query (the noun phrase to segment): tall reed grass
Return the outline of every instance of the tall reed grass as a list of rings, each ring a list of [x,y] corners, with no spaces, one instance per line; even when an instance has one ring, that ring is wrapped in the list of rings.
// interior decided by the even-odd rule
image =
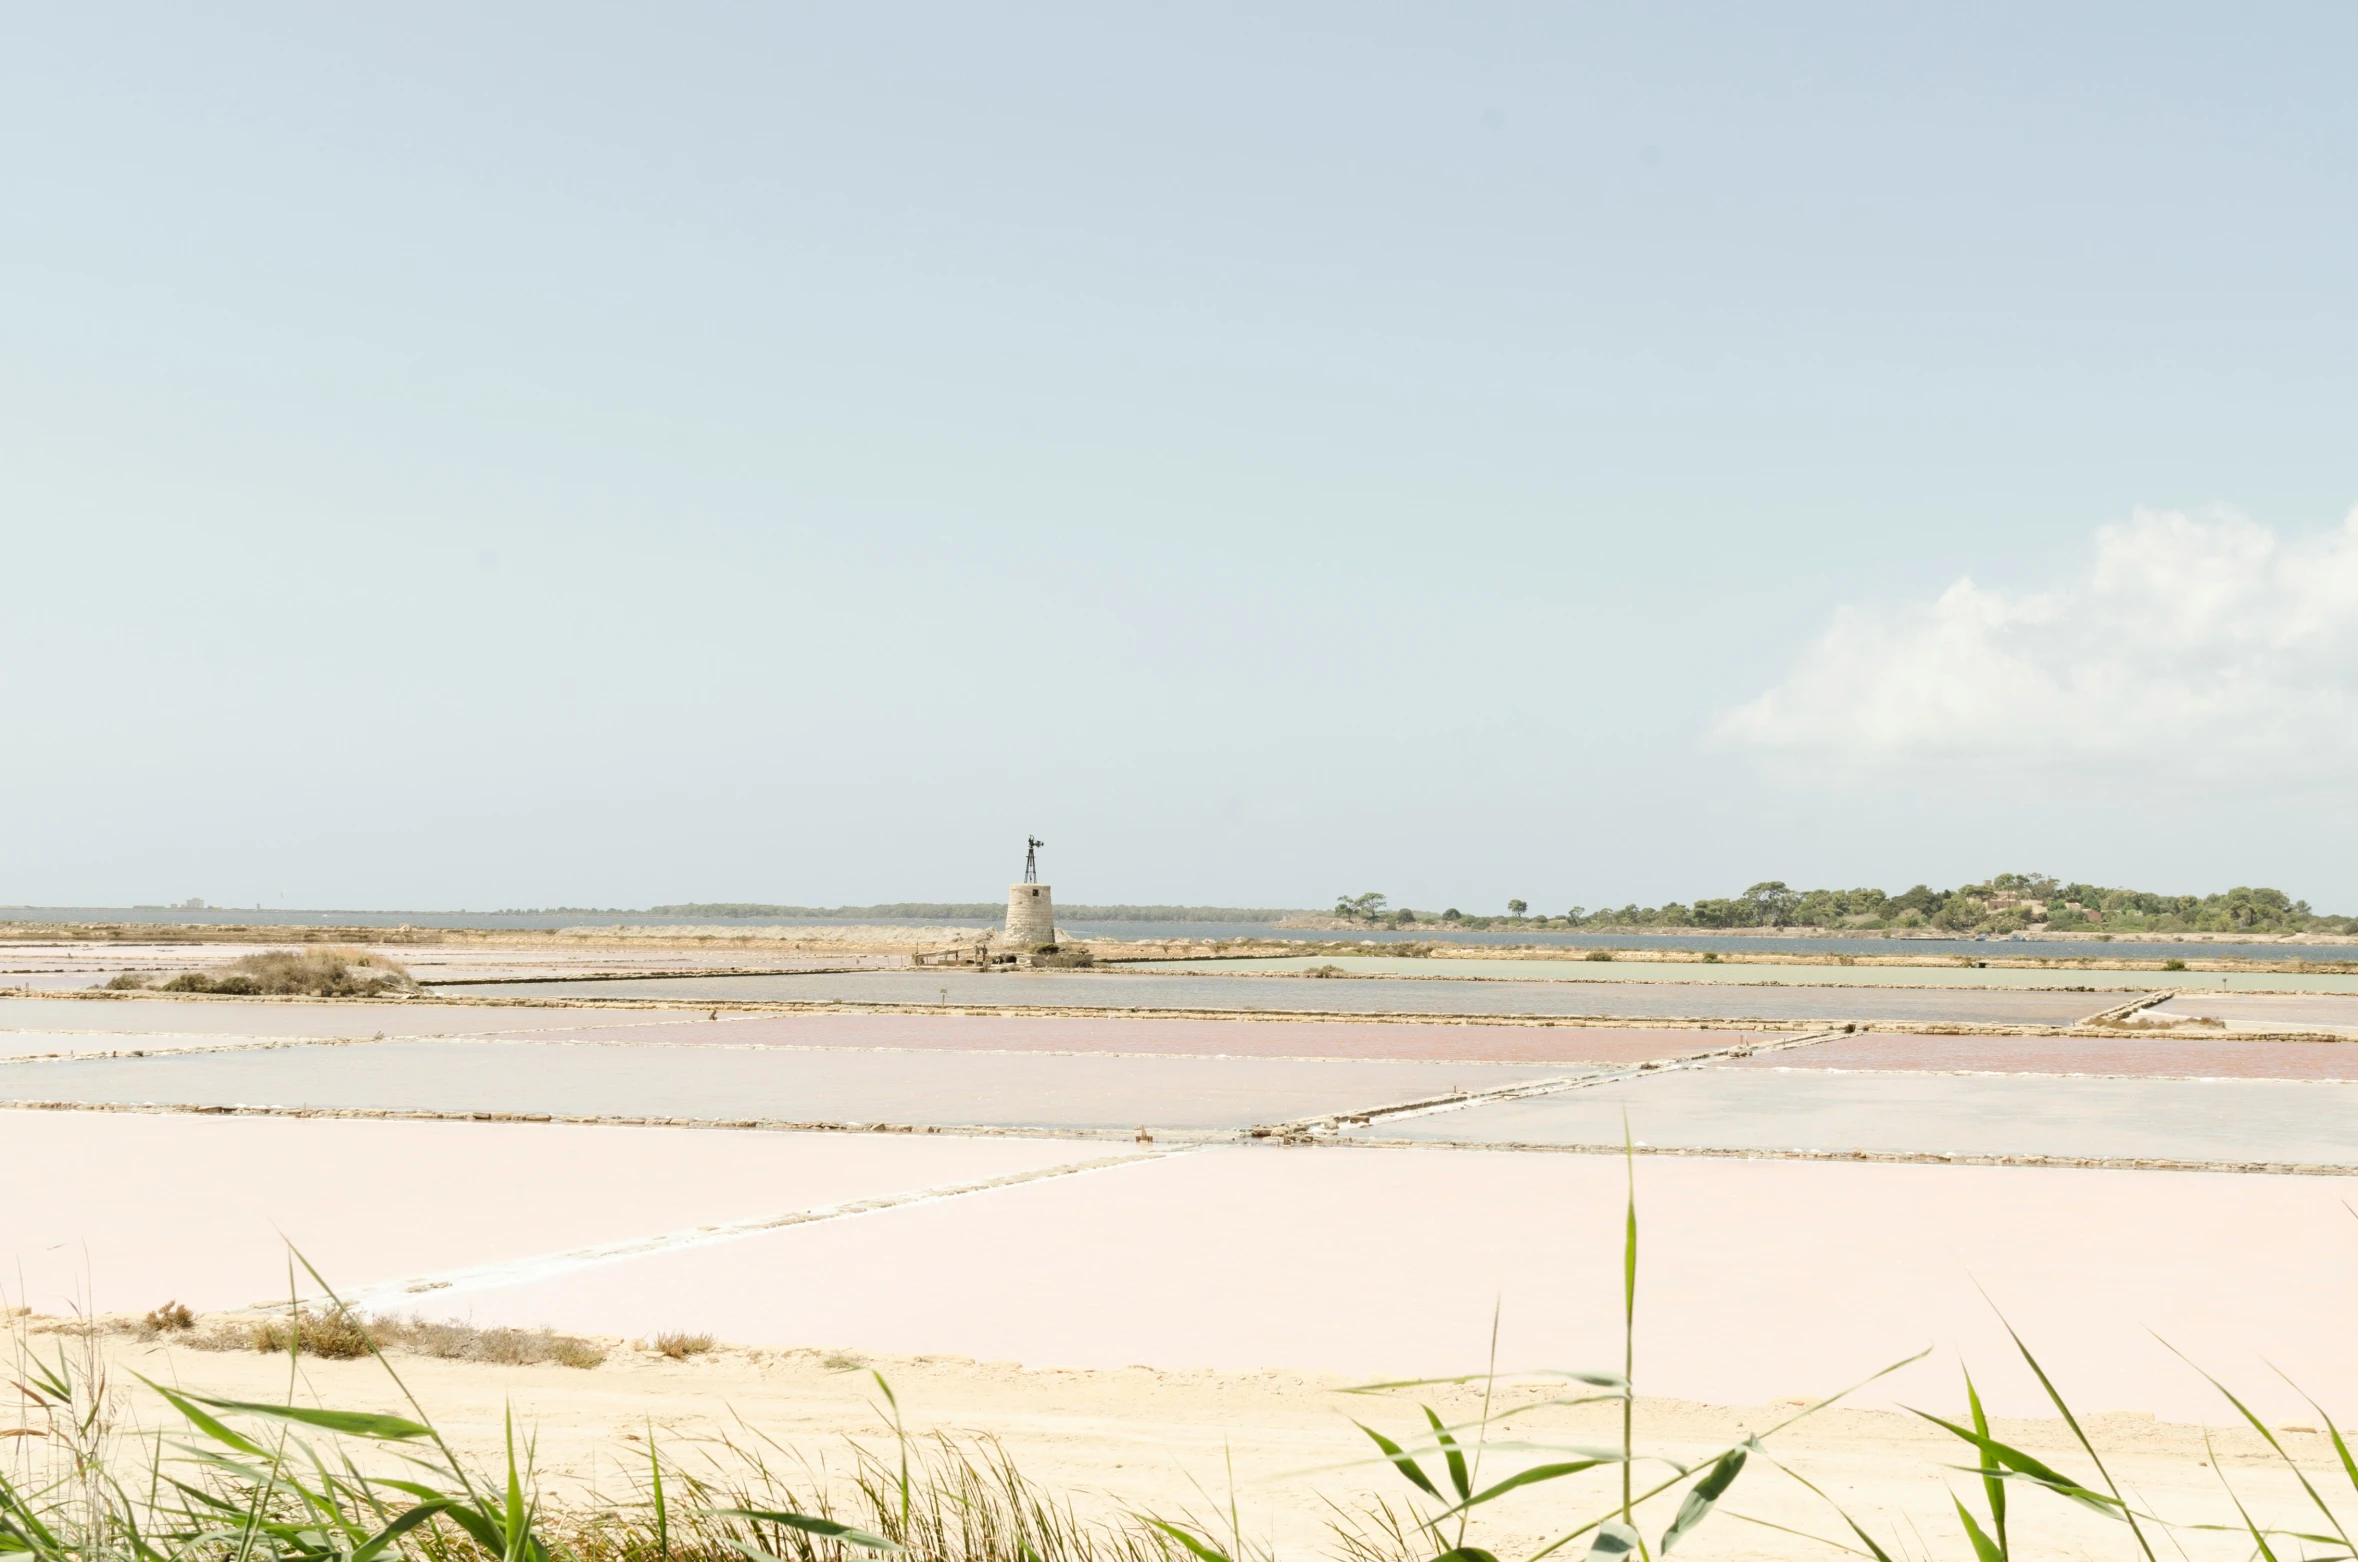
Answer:
[[[530,1436],[507,1424],[503,1462],[489,1471],[470,1468],[444,1439],[382,1348],[400,1332],[356,1327],[339,1342],[376,1358],[408,1409],[403,1415],[303,1407],[296,1402],[304,1330],[322,1316],[290,1306],[277,1340],[289,1363],[282,1402],[237,1401],[139,1379],[170,1412],[170,1431],[133,1431],[94,1330],[53,1338],[39,1349],[20,1326],[15,1335],[16,1425],[0,1427],[0,1558],[55,1562],[836,1562],[899,1555],[921,1562],[1277,1562],[1272,1548],[1249,1539],[1235,1497],[1214,1516],[1137,1511],[1110,1522],[1082,1518],[1071,1502],[1027,1479],[994,1441],[909,1437],[889,1381],[873,1373],[889,1443],[844,1443],[848,1468],[831,1471],[754,1430],[663,1443],[649,1427],[643,1465],[624,1493],[552,1504],[541,1498]],[[1912,1356],[1699,1459],[1644,1452],[1636,1440],[1639,1221],[1633,1156],[1620,1267],[1624,1331],[1619,1369],[1500,1373],[1494,1324],[1490,1366],[1464,1376],[1362,1385],[1348,1391],[1373,1403],[1406,1401],[1408,1425],[1394,1431],[1356,1422],[1373,1451],[1355,1464],[1397,1485],[1361,1510],[1333,1512],[1331,1562],[1499,1562],[1482,1529],[1512,1501],[1520,1534],[1541,1523],[1553,1537],[1523,1552],[1521,1562],[1574,1554],[1609,1562],[1667,1556],[1720,1512],[1879,1562],[1914,1553],[1875,1533],[1772,1451],[1777,1435],[1923,1355]],[[2330,1483],[2313,1482],[2269,1427],[2217,1378],[2208,1379],[2296,1479],[2310,1520],[2262,1523],[2231,1488],[2236,1526],[2170,1520],[2125,1492],[2027,1342],[2012,1342],[2074,1440],[2086,1473],[2073,1473],[1997,1439],[1970,1374],[1959,1418],[1914,1412],[1956,1440],[1979,1505],[1955,1497],[1954,1555],[1995,1562],[2041,1553],[2030,1499],[2072,1504],[2117,1526],[2121,1556],[2152,1562],[2196,1532],[2231,1532],[2260,1562],[2357,1560],[2358,1460],[2324,1408],[2309,1400],[2339,1464]],[[1822,1501],[1832,1534],[1810,1534],[1736,1512],[1730,1499],[1771,1476],[1792,1480]],[[1616,1406],[1620,1437],[1606,1446],[1573,1445],[1511,1426],[1539,1408]],[[1616,1476],[1614,1497],[1582,1513],[1558,1483],[1597,1470]],[[1450,1422],[1419,1392],[1445,1386],[1478,1395],[1474,1415]],[[149,1321],[183,1328],[187,1314],[168,1306]],[[330,1319],[352,1317],[330,1290]]]

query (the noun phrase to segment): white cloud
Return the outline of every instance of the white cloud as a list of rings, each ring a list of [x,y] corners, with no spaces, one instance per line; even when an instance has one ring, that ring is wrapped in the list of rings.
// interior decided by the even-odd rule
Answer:
[[[2084,578],[2016,597],[1960,579],[1934,600],[1884,610],[1844,607],[1780,683],[1716,719],[1719,740],[1824,767],[1881,769],[1973,765],[2114,769],[2152,759],[2181,778],[2313,778],[2358,760],[2358,510],[2339,528],[2288,539],[2242,517],[2147,513],[2097,532],[2094,565]]]

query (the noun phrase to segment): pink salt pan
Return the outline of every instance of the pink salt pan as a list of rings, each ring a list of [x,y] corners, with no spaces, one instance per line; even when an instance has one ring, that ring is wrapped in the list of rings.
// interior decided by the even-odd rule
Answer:
[[[1503,1305],[1503,1361],[1557,1367],[1617,1366],[1623,1170],[1617,1158],[1493,1151],[1202,1149],[1172,1158],[449,1296],[442,1303],[484,1322],[541,1323],[619,1334],[698,1328],[738,1341],[1100,1367],[1281,1367],[1370,1376],[1444,1374],[1481,1365],[1494,1301]],[[1932,1357],[1867,1392],[1861,1403],[1956,1409],[1962,1358],[2001,1414],[2049,1413],[1976,1282],[2031,1341],[2077,1408],[2222,1421],[2226,1405],[2146,1331],[2152,1328],[2249,1392],[2267,1415],[2305,1419],[2262,1355],[2358,1420],[2358,1353],[2349,1343],[2346,1300],[2358,1283],[2358,1225],[2344,1208],[2348,1178],[1647,1158],[1638,1161],[1643,1237],[1639,1368],[1645,1392],[1727,1404],[1826,1393],[1927,1346]]]
[[[0,1209],[0,1280],[8,1301],[46,1312],[147,1310],[170,1298],[199,1310],[234,1308],[287,1296],[290,1242],[340,1290],[537,1253],[975,1181],[1100,1157],[1125,1146],[1036,1140],[798,1134],[556,1125],[301,1119],[0,1110],[0,1137],[16,1170]]]
[[[676,1013],[642,1031],[600,1018],[600,1028],[582,1033],[583,1039],[769,1046],[926,1050],[1110,1052],[1145,1055],[1537,1062],[1629,1063],[1682,1056],[1768,1038],[1771,1033],[1626,1027],[1272,1020],[1268,1021],[893,1013],[814,1013],[725,1017],[682,1025]],[[568,1039],[564,1031],[542,1032],[542,1039]]]

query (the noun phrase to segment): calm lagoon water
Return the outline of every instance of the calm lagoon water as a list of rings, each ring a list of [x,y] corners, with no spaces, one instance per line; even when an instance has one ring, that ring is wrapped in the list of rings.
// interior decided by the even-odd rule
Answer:
[[[1566,1066],[1435,1061],[1073,1056],[635,1045],[405,1041],[136,1058],[0,1064],[0,1100],[191,1106],[216,1105],[919,1125],[958,1127],[1237,1129],[1583,1072]]]
[[[2065,1025],[2112,1005],[2111,995],[2101,993],[1689,985],[1609,981],[1285,980],[1251,976],[1053,972],[906,971],[778,976],[635,979],[597,982],[594,991],[601,1001],[636,997],[699,1000],[1134,1008],[1141,1010],[1201,1009],[1275,1013],[1398,1013],[1443,1016],[1547,1016],[1819,1021],[1902,1020]],[[480,991],[511,996],[581,996],[581,983],[486,985]],[[463,994],[477,989],[456,984],[442,990]]]
[[[1687,1148],[2025,1155],[2358,1165],[2358,1085],[2267,1080],[2116,1080],[1839,1074],[1762,1068],[1694,1070],[1373,1125],[1363,1136],[1465,1144],[1614,1145],[1620,1143],[1624,1111],[1640,1143]]]

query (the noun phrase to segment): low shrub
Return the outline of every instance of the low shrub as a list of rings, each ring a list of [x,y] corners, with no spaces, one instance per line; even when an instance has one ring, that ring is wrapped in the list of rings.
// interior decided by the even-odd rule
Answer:
[[[658,1353],[670,1359],[679,1360],[710,1352],[716,1348],[716,1340],[712,1334],[704,1332],[691,1333],[676,1331],[665,1331],[657,1334],[651,1343]]]
[[[287,1318],[262,1320],[249,1326],[250,1348],[263,1353],[285,1352],[291,1348],[326,1359],[353,1359],[368,1355],[379,1338],[368,1320],[339,1307],[313,1312],[300,1310]]]
[[[376,997],[404,995],[420,992],[419,986],[399,964],[370,951],[327,947],[302,951],[272,950],[242,957],[215,971],[186,973],[156,984],[132,972],[117,976],[105,986],[117,990],[137,989],[244,996]]]
[[[439,1359],[472,1361],[506,1365],[536,1365],[549,1363],[586,1370],[602,1364],[607,1350],[591,1341],[557,1333],[546,1327],[530,1330],[504,1327],[482,1328],[456,1320],[431,1321],[415,1318],[375,1320],[372,1325],[379,1343]]]
[[[184,1332],[193,1328],[195,1320],[190,1310],[175,1300],[168,1300],[164,1304],[145,1315],[141,1323],[142,1332],[149,1335],[172,1332]]]

